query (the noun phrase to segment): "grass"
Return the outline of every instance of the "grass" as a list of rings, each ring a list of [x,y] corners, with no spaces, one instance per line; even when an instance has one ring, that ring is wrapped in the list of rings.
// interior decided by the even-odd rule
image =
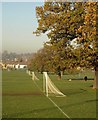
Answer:
[[[35,84],[31,79],[31,78],[25,71],[19,70],[21,71],[15,70],[17,71],[3,71],[2,76],[2,88],[3,94],[2,101],[3,99],[2,106],[3,107],[2,114],[3,118],[65,118],[65,117],[59,109],[55,107],[51,101],[39,90],[41,89],[42,91],[42,74],[35,73],[40,80],[35,82],[38,85],[38,88]],[[63,80],[57,80],[56,76],[54,75],[49,74],[49,75],[53,82],[66,96],[67,97],[56,97],[48,96],[71,118],[96,118],[96,90],[94,90],[90,87],[93,83],[93,80],[89,80],[86,82],[83,80],[73,80],[70,82],[66,79],[66,75],[63,76]]]

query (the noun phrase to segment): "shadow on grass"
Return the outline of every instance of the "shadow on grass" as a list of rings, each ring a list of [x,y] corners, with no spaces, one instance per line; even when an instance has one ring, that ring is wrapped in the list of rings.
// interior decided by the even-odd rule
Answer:
[[[98,101],[98,99],[94,99],[90,100],[86,100],[78,102],[76,102],[72,104],[61,106],[61,108],[65,108],[66,106],[66,108],[76,106],[85,104],[93,102],[96,102]],[[96,104],[97,103],[95,103],[95,104]]]
[[[21,112],[13,113],[13,114],[3,115],[3,118],[22,118],[22,116],[24,116],[24,115],[32,114],[32,116],[30,118],[37,118],[39,113],[41,112],[44,113],[45,111],[51,111],[51,108],[53,110],[54,109],[54,110],[57,109],[56,107],[48,107],[48,108],[42,108],[42,109],[34,109],[34,110],[29,110],[29,111],[21,111]],[[47,113],[48,113],[48,112]],[[21,116],[21,117],[20,117]]]
[[[79,94],[86,92],[87,90],[81,88],[79,89],[67,89],[65,93],[63,94],[66,94],[68,96]]]

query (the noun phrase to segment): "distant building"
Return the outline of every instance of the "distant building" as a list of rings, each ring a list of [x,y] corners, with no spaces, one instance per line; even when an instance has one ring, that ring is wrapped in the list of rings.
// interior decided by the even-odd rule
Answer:
[[[0,62],[0,68],[5,69],[22,69],[27,68],[27,64],[25,63],[18,63],[10,62],[4,63]]]
[[[27,65],[25,64],[19,64],[15,65],[15,68],[18,69],[22,69],[27,68]]]
[[[27,68],[27,65],[20,65],[20,69]]]

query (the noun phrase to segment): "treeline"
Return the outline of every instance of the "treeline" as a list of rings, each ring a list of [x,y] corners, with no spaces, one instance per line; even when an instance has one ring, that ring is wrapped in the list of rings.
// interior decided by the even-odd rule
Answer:
[[[20,62],[29,60],[33,55],[33,53],[22,53],[18,54],[14,52],[9,52],[5,50],[1,55],[2,62],[6,63],[6,62],[10,61],[8,62],[14,61],[12,62],[16,61],[14,62]]]
[[[45,1],[44,6],[36,7],[36,16],[38,20],[38,25],[37,29],[34,33],[34,34],[39,35],[42,33],[46,33],[49,39],[49,41],[44,44],[44,48],[35,53],[29,65],[29,69],[33,70],[34,71],[52,71],[57,73],[58,75],[60,71],[65,71],[66,69],[70,69],[70,70],[78,68],[87,68],[94,67],[98,48],[98,42],[96,32],[96,23],[97,15],[96,15],[98,4],[97,2],[72,2],[74,3],[68,2],[57,2],[53,1],[55,2],[46,2]],[[74,41],[75,39],[76,45],[72,44],[73,39]]]

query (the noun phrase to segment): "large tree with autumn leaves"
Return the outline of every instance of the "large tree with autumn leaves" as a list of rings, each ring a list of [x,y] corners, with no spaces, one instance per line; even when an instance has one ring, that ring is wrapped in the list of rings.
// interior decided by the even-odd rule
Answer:
[[[84,24],[77,29],[77,33],[80,33],[81,34],[78,41],[79,41],[79,43],[83,46],[81,50],[81,52],[85,52],[85,54],[84,61],[88,61],[88,65],[91,66],[91,65],[94,66],[95,70],[95,79],[94,83],[93,88],[98,88],[98,69],[97,71],[98,63],[97,57],[98,55],[98,45],[97,30],[97,19],[98,3],[96,2],[86,2],[84,5],[85,14],[84,15]]]
[[[71,69],[77,67],[91,67],[95,65],[95,58],[97,51],[96,53],[97,48],[96,43],[97,40],[96,35],[96,15],[97,3],[95,2],[73,2],[75,3],[67,2],[57,2],[53,1],[55,2],[46,2],[45,1],[44,6],[36,7],[36,14],[38,21],[38,27],[35,33],[36,35],[40,35],[42,33],[46,33],[49,39],[49,42],[46,42],[45,45],[44,50],[45,48],[47,52],[44,54],[47,56],[51,56],[46,58],[48,58],[47,61],[51,67],[52,69],[52,66],[55,70],[56,71],[62,71],[66,69]],[[75,46],[71,45],[71,40],[72,42],[74,38],[75,40],[76,38],[77,46]]]

